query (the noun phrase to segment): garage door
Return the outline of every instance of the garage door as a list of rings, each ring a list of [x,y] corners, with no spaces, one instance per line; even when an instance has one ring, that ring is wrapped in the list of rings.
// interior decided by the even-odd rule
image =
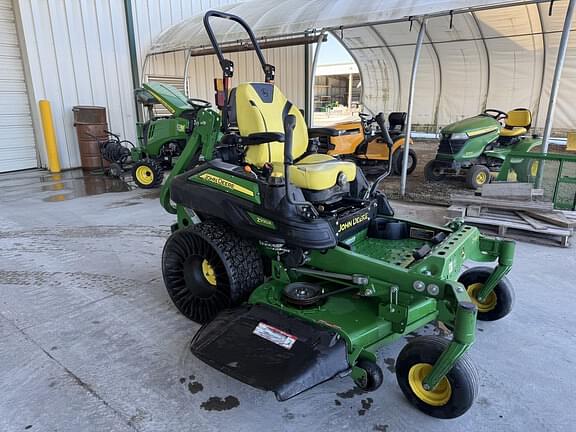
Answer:
[[[14,12],[12,6],[12,0],[0,0],[0,151],[0,172],[18,170],[37,167],[37,160],[35,146],[35,138],[33,130],[22,60],[17,37]]]

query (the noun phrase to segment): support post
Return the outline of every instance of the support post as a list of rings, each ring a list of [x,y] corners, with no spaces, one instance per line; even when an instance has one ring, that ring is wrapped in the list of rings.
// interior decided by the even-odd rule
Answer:
[[[554,75],[552,83],[548,108],[542,143],[542,153],[548,153],[549,144],[556,105],[559,85],[564,65],[567,48],[570,35],[572,21],[576,4],[576,0],[570,0],[567,9],[562,34],[558,51]],[[544,159],[539,162],[536,183],[536,188],[542,188],[542,179],[544,171]]]
[[[125,0],[124,2],[125,16],[130,58],[133,90],[140,86],[140,83],[138,69],[137,53],[136,49],[134,25],[132,10],[132,4],[131,0]],[[138,103],[135,95],[133,91],[133,95],[137,120],[139,123],[142,118],[141,108]]]
[[[314,101],[315,97],[314,94],[315,78],[315,74],[321,47],[323,41],[325,37],[325,33],[321,33],[318,38],[313,60],[312,67],[310,71],[309,87],[308,91],[310,100],[309,102],[310,104],[309,108],[310,114],[310,120],[309,127],[311,127],[313,122],[314,110]]]
[[[348,96],[347,101],[348,109],[351,110],[352,99],[353,79],[353,75],[351,72],[348,77]]]
[[[410,138],[412,130],[412,119],[414,98],[416,77],[423,40],[426,29],[427,17],[422,17],[420,24],[420,28],[415,48],[409,92],[406,127],[403,154],[403,160],[401,174],[401,196],[405,196],[407,171],[409,154]],[[389,162],[391,164],[391,158]]]
[[[50,103],[48,100],[39,100],[39,108],[42,124],[48,162],[48,167],[51,173],[59,173],[61,170],[58,152],[58,149],[55,131],[54,129],[52,113]]]
[[[305,83],[304,96],[304,106],[305,120],[307,125],[311,125],[312,117],[310,107],[310,90],[309,86],[310,78],[310,45],[305,43],[304,48],[304,79]]]

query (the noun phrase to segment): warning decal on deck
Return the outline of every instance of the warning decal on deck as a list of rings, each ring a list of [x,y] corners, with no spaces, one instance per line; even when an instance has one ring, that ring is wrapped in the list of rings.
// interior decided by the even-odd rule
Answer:
[[[298,338],[281,330],[267,324],[260,322],[253,331],[253,335],[254,334],[263,338],[273,343],[286,349],[290,350]]]

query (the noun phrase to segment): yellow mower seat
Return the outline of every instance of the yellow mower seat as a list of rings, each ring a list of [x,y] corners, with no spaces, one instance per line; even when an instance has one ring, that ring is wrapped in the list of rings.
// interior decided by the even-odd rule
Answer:
[[[505,126],[501,129],[500,136],[505,137],[518,137],[526,134],[531,126],[532,118],[530,110],[522,108],[518,108],[508,112],[505,121]]]
[[[517,127],[510,129],[506,128],[502,128],[500,134],[500,136],[505,137],[515,137],[523,135],[527,132],[527,129],[523,127]]]
[[[331,188],[335,186],[340,173],[345,174],[349,182],[355,180],[357,167],[354,163],[339,160],[331,156],[323,154],[312,154],[302,157],[308,148],[308,135],[307,126],[301,113],[296,106],[291,103],[287,99],[277,87],[269,83],[243,83],[236,86],[233,104],[233,115],[236,119],[241,137],[255,133],[262,132],[277,132],[284,133],[284,119],[289,114],[296,116],[296,124],[293,134],[292,158],[299,161],[290,166],[290,181],[297,187],[319,191]],[[245,161],[260,168],[267,163],[273,164],[274,172],[283,173],[284,149],[284,142],[274,142],[248,146],[245,156]]]
[[[349,182],[356,179],[356,165],[350,162],[338,160],[331,156],[324,154],[311,154],[303,158],[294,165],[290,166],[290,177],[291,181],[295,186],[306,189],[317,190],[323,190],[331,188],[336,184],[339,174],[343,173]]]

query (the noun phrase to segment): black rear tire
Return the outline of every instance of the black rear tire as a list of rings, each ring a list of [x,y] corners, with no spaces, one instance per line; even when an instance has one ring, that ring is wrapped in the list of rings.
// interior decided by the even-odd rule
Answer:
[[[475,298],[474,294],[486,281],[494,270],[489,267],[478,266],[468,269],[459,277],[458,281],[463,284],[471,298],[478,308],[478,312],[477,319],[484,321],[494,321],[505,317],[512,311],[515,300],[515,293],[512,285],[508,278],[504,277],[497,285],[491,295],[487,297],[483,303],[479,303]]]
[[[472,405],[478,394],[479,380],[476,368],[466,353],[459,359],[446,376],[433,390],[427,391],[422,388],[420,378],[426,375],[439,358],[450,342],[438,336],[423,336],[412,340],[401,351],[396,362],[396,375],[399,386],[408,400],[421,411],[433,417],[445,419],[455,418],[464,414]]]
[[[393,155],[392,159],[393,169],[393,173],[396,175],[401,175],[402,171],[403,157],[404,149],[398,149]],[[408,165],[407,174],[409,175],[413,173],[416,168],[417,164],[417,156],[414,150],[409,149],[408,154],[409,159],[408,160]]]
[[[445,177],[445,175],[440,172],[435,160],[430,160],[425,166],[424,171],[425,179],[430,182],[435,182],[442,181]]]
[[[264,270],[261,256],[255,244],[238,236],[229,226],[219,221],[209,220],[175,232],[167,239],[162,256],[162,269],[165,286],[174,304],[182,314],[193,321],[203,324],[212,320],[221,310],[238,305],[247,299],[250,294],[264,279]]]
[[[489,183],[491,179],[491,175],[490,171],[486,166],[482,165],[473,165],[468,171],[466,177],[466,183],[470,188],[475,189],[479,189],[484,185]]]
[[[150,189],[158,187],[162,184],[163,178],[163,171],[161,166],[157,161],[147,158],[139,161],[134,164],[131,171],[134,182],[139,188],[146,189]]]

